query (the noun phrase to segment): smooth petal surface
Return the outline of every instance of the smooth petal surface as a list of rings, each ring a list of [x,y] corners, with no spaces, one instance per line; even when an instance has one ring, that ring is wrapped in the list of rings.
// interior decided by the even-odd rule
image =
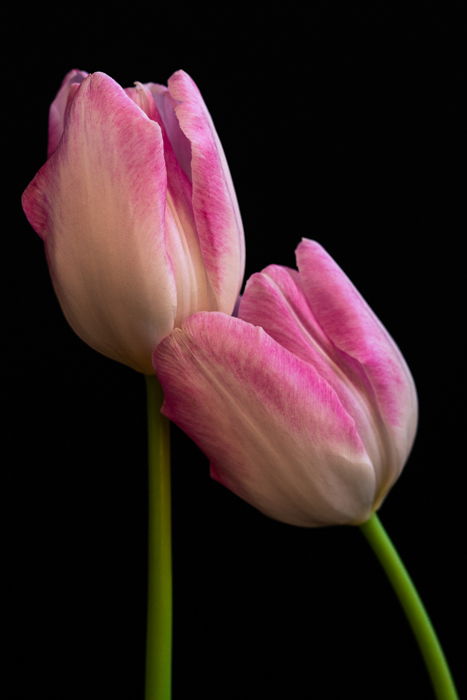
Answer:
[[[65,113],[69,102],[74,96],[81,82],[87,77],[88,73],[80,70],[74,69],[65,76],[60,89],[50,107],[49,114],[48,143],[48,157],[50,157],[57,147],[63,132],[65,120]]]
[[[145,373],[152,372],[151,353],[159,341],[172,330],[176,309],[176,292],[171,260],[167,251],[165,215],[167,183],[162,136],[160,126],[145,114],[111,78],[102,73],[93,73],[81,83],[66,115],[64,132],[57,149],[27,188],[23,196],[23,207],[32,226],[44,238],[49,265],[56,292],[68,321],[81,338],[98,351]]]
[[[301,285],[309,305],[318,323],[335,348],[339,358],[339,365],[344,368],[354,383],[359,384],[371,399],[382,420],[382,431],[386,444],[387,466],[386,483],[381,483],[380,490],[383,494],[398,476],[406,460],[413,443],[417,422],[417,397],[413,379],[400,350],[374,313],[342,270],[317,242],[303,239],[296,251]]]
[[[210,458],[213,476],[236,494],[269,516],[294,525],[307,526],[362,522],[370,516],[375,493],[375,474],[353,420],[345,410],[336,393],[314,368],[281,346],[260,328],[220,313],[201,313],[193,316],[161,342],[154,355],[154,365],[164,391],[163,412],[186,432]]]
[[[171,100],[169,105],[164,92],[161,99],[166,100],[165,109],[167,127],[175,144],[175,150],[182,154],[180,158],[186,168],[186,148],[175,135],[176,130],[170,117],[170,105],[173,105],[180,128],[191,146],[191,180],[193,189],[192,202],[195,222],[202,256],[209,280],[217,301],[216,308],[227,313],[232,312],[239,293],[244,271],[245,258],[243,229],[235,192],[226,159],[211,118],[199,91],[192,79],[183,71],[176,71],[167,82]]]

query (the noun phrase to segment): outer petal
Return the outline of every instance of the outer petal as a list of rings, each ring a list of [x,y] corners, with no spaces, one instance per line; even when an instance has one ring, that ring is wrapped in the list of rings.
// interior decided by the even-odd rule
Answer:
[[[192,437],[211,459],[212,475],[239,496],[269,516],[291,524],[305,526],[363,522],[371,514],[375,485],[374,472],[352,419],[344,409],[336,394],[311,366],[284,349],[260,328],[220,313],[201,313],[193,316],[160,344],[154,355],[154,365],[164,391],[163,412]]]
[[[57,147],[63,132],[65,120],[65,114],[68,102],[74,96],[76,89],[83,80],[87,77],[88,73],[80,70],[74,69],[65,76],[60,89],[50,107],[49,114],[48,145],[48,158],[55,151]]]
[[[175,315],[176,295],[170,262],[166,253],[165,226],[166,176],[160,127],[146,116],[111,78],[100,72],[87,77],[78,90],[67,115],[64,133],[58,148],[29,185],[23,196],[23,207],[32,226],[44,239],[53,282],[63,310],[71,326],[90,345],[104,354],[144,372],[152,372],[151,354],[154,347],[172,328]]]
[[[211,285],[217,300],[217,308],[228,313],[232,312],[239,292],[243,276],[245,260],[243,228],[233,184],[223,150],[210,116],[197,87],[191,78],[184,71],[178,71],[171,76],[168,82],[170,94],[181,130],[191,144],[191,177],[193,188],[193,210],[201,251]]]
[[[301,283],[311,309],[319,324],[338,352],[341,365],[356,383],[360,383],[371,397],[382,419],[386,433],[386,446],[387,464],[386,483],[380,483],[381,498],[400,472],[412,447],[417,423],[417,396],[412,376],[400,351],[379,320],[341,269],[317,242],[303,239],[296,251]]]

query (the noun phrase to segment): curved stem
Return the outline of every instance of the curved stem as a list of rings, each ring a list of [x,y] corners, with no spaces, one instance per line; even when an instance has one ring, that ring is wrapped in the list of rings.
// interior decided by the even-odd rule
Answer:
[[[428,671],[438,700],[458,700],[458,695],[443,652],[434,629],[422,602],[409,575],[396,550],[377,515],[373,514],[371,518],[360,527],[372,547],[384,569],[394,589],[405,612],[417,641]]]
[[[147,376],[148,458],[149,473],[148,478],[149,505],[148,552],[147,630],[146,661],[146,700],[170,700],[171,696],[172,619],[172,581],[170,448],[169,422],[160,412],[162,401],[162,392],[155,376]]]

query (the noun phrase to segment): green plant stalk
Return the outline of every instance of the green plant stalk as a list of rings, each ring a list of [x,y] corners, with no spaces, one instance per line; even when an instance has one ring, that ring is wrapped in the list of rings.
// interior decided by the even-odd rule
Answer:
[[[148,431],[148,488],[149,496],[148,561],[147,618],[146,647],[146,675],[145,696],[146,700],[171,700],[172,648],[172,575],[170,445],[169,421],[159,412],[162,402],[162,391],[155,376],[146,376]]]
[[[360,526],[384,569],[394,589],[405,612],[417,641],[431,679],[437,700],[459,700],[448,665],[434,629],[424,606],[404,565],[378,517],[375,513],[368,521]]]

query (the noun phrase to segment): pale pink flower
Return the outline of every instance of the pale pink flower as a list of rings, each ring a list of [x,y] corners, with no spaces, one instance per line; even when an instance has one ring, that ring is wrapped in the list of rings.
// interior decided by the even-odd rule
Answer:
[[[167,87],[150,83],[123,90],[113,79],[103,73],[88,74],[74,70],[67,75],[50,109],[48,159],[23,194],[23,208],[32,226],[44,240],[52,280],[64,314],[78,335],[99,352],[145,373],[153,373],[151,353],[159,342],[194,311],[215,310],[231,313],[237,300],[244,269],[244,238],[238,206],[227,163],[209,113],[193,80],[181,70],[171,76]]]
[[[238,319],[217,313],[194,315],[160,344],[154,355],[154,364],[165,394],[163,412],[192,437],[210,459],[212,476],[263,513],[286,523],[303,526],[363,523],[377,509],[403,468],[414,440],[417,422],[417,398],[413,379],[399,348],[344,273],[318,243],[304,239],[297,248],[298,271],[273,265],[250,278],[240,304]]]

